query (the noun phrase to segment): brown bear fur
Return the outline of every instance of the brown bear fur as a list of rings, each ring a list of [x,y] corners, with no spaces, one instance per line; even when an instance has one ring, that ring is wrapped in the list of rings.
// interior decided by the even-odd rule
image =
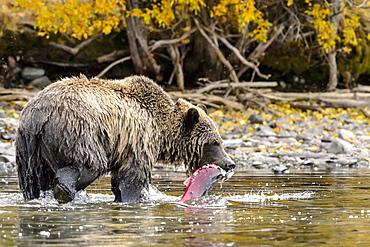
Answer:
[[[137,202],[143,189],[147,189],[151,180],[151,168],[157,162],[177,164],[184,163],[188,174],[192,173],[198,168],[206,164],[215,163],[227,170],[234,168],[234,164],[222,148],[222,141],[213,122],[202,109],[180,98],[175,104],[164,90],[151,80],[142,76],[133,76],[120,80],[106,80],[95,78],[89,80],[84,76],[70,78],[66,78],[47,87],[26,105],[22,113],[16,140],[16,159],[20,187],[26,200],[40,197],[40,192],[53,188],[55,198],[61,202],[67,202],[73,199],[76,192],[85,188],[103,174],[111,173],[112,190],[115,195],[115,202]]]

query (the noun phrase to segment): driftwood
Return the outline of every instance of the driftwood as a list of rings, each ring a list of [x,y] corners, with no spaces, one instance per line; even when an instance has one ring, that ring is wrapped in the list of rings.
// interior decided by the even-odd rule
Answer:
[[[62,67],[76,68],[87,67],[91,66],[91,64],[87,63],[65,63],[52,61],[42,60],[37,60],[34,62],[40,63]]]
[[[314,111],[323,112],[322,108],[320,106],[316,105],[311,105],[300,103],[290,103],[290,106],[294,108],[298,108],[304,110],[309,110]]]
[[[336,91],[334,92],[323,92],[313,93],[307,92],[309,93],[280,92],[274,92],[269,94],[269,95],[278,97],[283,98],[288,98],[294,100],[312,100],[333,99],[355,99],[370,100],[370,95],[369,93],[359,92],[355,93],[349,92],[340,92]]]
[[[361,111],[367,118],[370,118],[370,112],[362,108]]]
[[[219,103],[226,106],[227,107],[240,110],[244,109],[244,105],[240,103],[234,101],[228,100],[218,96],[212,95],[208,95],[192,93],[184,93],[176,92],[172,92],[169,94],[173,97],[178,98],[182,98],[189,99],[190,101],[193,99],[197,99],[198,101],[202,101],[214,103]]]
[[[184,94],[178,93],[175,96],[191,99],[196,99],[204,102],[210,102],[213,104],[219,104],[236,109],[241,109],[244,104],[244,108],[249,107],[262,107],[265,111],[269,111],[273,112],[268,106],[269,103],[275,101],[283,101],[290,102],[291,107],[307,110],[323,112],[322,107],[347,108],[362,108],[370,105],[370,93],[361,92],[361,90],[367,91],[370,87],[360,86],[355,90],[358,92],[352,92],[349,90],[338,90],[334,92],[308,93],[297,93],[291,92],[287,93],[283,92],[274,92],[270,89],[278,85],[277,82],[237,82],[227,83],[227,80],[214,82],[210,82],[206,79],[199,79],[199,81],[205,82],[209,82],[209,84],[203,87]],[[325,104],[315,105],[309,103],[293,102],[296,101],[317,101]],[[237,103],[233,101],[237,101],[238,104],[232,104],[231,102]],[[363,112],[365,116],[367,114]]]
[[[321,99],[319,100],[323,102],[327,105],[331,107],[338,108],[356,108],[361,107],[370,106],[370,100],[362,100],[344,99],[346,100],[340,99]]]
[[[193,92],[195,93],[199,93],[199,94],[208,92],[214,90],[212,89],[227,88],[229,87],[234,88],[247,88],[252,87],[256,88],[265,87],[275,87],[278,85],[277,82],[240,82],[238,83],[222,83],[210,84],[195,91]]]
[[[261,107],[265,111],[277,114],[274,110],[269,107],[269,104],[276,101],[283,101],[288,103],[293,108],[322,112],[324,107],[345,108],[360,108],[363,114],[370,119],[370,111],[365,107],[370,107],[370,87],[361,85],[353,89],[354,93],[348,90],[338,90],[334,92],[308,93],[297,93],[273,92],[272,88],[278,86],[277,82],[233,82],[229,83],[225,80],[215,82],[211,82],[207,79],[201,78],[199,82],[207,82],[209,84],[198,89],[192,90],[185,92],[169,92],[173,98],[184,98],[195,103],[202,103],[208,106],[218,108],[222,105],[235,110],[241,110],[250,107]],[[0,101],[28,101],[36,95],[37,91],[32,91],[25,89],[8,89],[0,88]],[[96,76],[99,77],[103,75],[114,66],[132,58],[128,56],[112,63]],[[318,101],[318,104],[313,104],[309,101]],[[308,101],[307,103],[297,101],[304,101]]]
[[[357,87],[353,89],[353,92],[370,92],[370,86],[362,85],[358,85]]]
[[[0,88],[0,102],[3,101],[28,101],[34,97],[37,93],[38,92],[33,92],[23,89],[6,89]]]

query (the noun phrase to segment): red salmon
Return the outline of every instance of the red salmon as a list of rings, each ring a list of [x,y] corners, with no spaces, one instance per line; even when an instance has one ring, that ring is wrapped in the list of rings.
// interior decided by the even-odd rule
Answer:
[[[233,171],[226,173],[222,168],[218,166],[213,164],[209,164],[202,167],[195,171],[184,183],[187,188],[183,194],[178,201],[190,200],[191,199],[196,199],[206,195],[208,191],[212,189],[215,184],[220,181],[225,181],[229,179],[232,175]]]

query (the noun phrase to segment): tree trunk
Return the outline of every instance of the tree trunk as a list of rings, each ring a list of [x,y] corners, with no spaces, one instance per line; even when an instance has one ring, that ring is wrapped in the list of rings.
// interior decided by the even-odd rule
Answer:
[[[335,49],[331,49],[329,52],[328,57],[329,75],[329,80],[327,86],[327,91],[333,91],[336,89],[338,82],[338,75],[336,59],[336,51]]]
[[[336,58],[336,48],[331,48],[328,54],[329,78],[329,80],[327,86],[327,91],[333,91],[336,89],[338,82],[338,74]],[[332,22],[335,26],[336,27],[335,34],[337,34],[337,28],[339,24],[340,18],[339,14],[340,10],[340,0],[335,0],[332,4],[331,8],[332,18]]]
[[[210,79],[212,81],[217,81],[228,77],[229,72],[224,66],[218,59],[217,55],[214,49],[203,36],[200,32],[195,32],[192,37],[191,41],[190,48],[184,61],[184,71],[186,71],[185,76],[185,80],[191,84],[193,83],[194,85],[198,78],[203,77]],[[200,12],[198,16],[199,16],[203,24],[208,27],[213,26],[212,19],[210,18],[206,8],[202,7]]]
[[[136,74],[148,74],[148,72],[153,72],[157,80],[161,80],[160,71],[160,67],[152,56],[149,50],[148,43],[148,33],[145,27],[142,22],[139,18],[128,15],[126,19],[127,33],[130,51]],[[134,9],[140,8],[139,3],[142,1],[134,0],[127,0],[127,10],[131,11]]]
[[[176,79],[177,85],[180,91],[184,91],[185,87],[184,82],[184,75],[183,71],[181,55],[178,47],[174,45],[172,45],[168,47],[167,50],[169,52],[174,68],[172,75],[176,75]],[[173,77],[171,74],[171,79]],[[170,80],[169,83],[171,82]]]

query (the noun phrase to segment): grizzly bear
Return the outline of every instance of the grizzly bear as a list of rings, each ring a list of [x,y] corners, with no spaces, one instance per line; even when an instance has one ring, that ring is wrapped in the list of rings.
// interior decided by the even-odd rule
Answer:
[[[227,171],[234,168],[235,164],[222,148],[222,140],[213,121],[209,118],[203,108],[194,105],[182,99],[178,99],[176,104],[163,89],[147,77],[141,76],[133,76],[120,80],[89,79],[82,75],[79,77],[67,78],[54,83],[39,92],[37,96],[26,105],[22,112],[16,139],[16,159],[20,188],[26,201],[40,197],[41,191],[53,189],[54,197],[60,202],[70,202],[77,192],[84,189],[100,176],[110,172],[112,190],[115,196],[115,202],[138,202],[143,190],[148,189],[151,179],[151,170],[154,164],[158,162],[179,165],[183,163],[189,175],[202,166],[208,164],[216,164]]]

